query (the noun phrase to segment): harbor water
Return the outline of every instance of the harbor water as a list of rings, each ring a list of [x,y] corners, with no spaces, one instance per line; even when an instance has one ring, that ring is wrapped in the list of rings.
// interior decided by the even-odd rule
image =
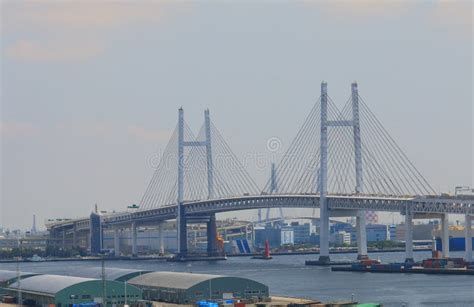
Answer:
[[[358,302],[375,302],[382,303],[386,306],[474,306],[474,276],[429,275],[415,274],[377,274],[353,272],[333,272],[327,267],[304,266],[305,260],[317,259],[318,255],[290,255],[288,256],[276,256],[271,260],[266,261],[247,257],[231,257],[227,261],[209,262],[173,263],[154,260],[107,261],[105,266],[161,271],[179,271],[238,276],[250,278],[268,285],[272,295],[278,295],[309,298],[322,301],[333,301],[350,300],[352,295]],[[74,261],[72,262],[51,262],[21,263],[21,270],[42,273],[71,275],[85,267],[101,265],[99,261]],[[404,259],[404,253],[378,253],[370,255],[373,259],[379,259],[383,262],[398,262]],[[354,254],[330,255],[333,260],[352,260],[356,258]],[[430,252],[415,252],[415,261],[430,257]],[[16,263],[2,263],[0,269],[16,270]],[[462,257],[462,253],[454,252],[452,257]]]

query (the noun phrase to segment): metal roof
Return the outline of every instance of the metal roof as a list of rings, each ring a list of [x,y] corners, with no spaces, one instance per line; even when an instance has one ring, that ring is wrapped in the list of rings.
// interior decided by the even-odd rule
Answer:
[[[144,286],[161,288],[166,288],[187,289],[196,285],[202,282],[212,280],[218,278],[227,277],[219,275],[199,274],[192,273],[172,272],[152,272],[130,279],[127,283],[139,286]]]
[[[18,277],[18,273],[16,271],[0,270],[0,283],[8,282],[9,281],[17,278]],[[40,274],[28,272],[21,272],[19,273],[21,278],[25,278],[31,276],[40,275]]]
[[[54,275],[37,275],[21,280],[20,286],[22,291],[40,293],[54,296],[56,293],[68,287],[81,283],[91,281],[95,281],[96,279],[77,277]],[[16,283],[11,284],[9,288],[12,289],[18,289],[18,282],[14,282]]]
[[[152,271],[139,270],[129,269],[115,268],[111,268],[107,267],[105,270],[106,280],[119,280],[123,278],[127,277],[127,275],[131,275],[135,277],[134,275],[138,275],[145,274]],[[101,279],[102,277],[102,267],[91,267],[89,268],[82,268],[76,272],[73,273],[74,276]]]

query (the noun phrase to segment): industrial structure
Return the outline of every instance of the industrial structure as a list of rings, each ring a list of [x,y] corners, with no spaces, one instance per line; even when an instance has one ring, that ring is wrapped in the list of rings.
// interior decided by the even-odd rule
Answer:
[[[98,267],[87,267],[82,269],[74,272],[74,276],[80,277],[87,278],[101,279],[103,274],[105,275],[104,279],[108,280],[119,281],[124,282],[138,276],[152,272],[153,271],[138,270],[130,269],[114,268],[104,267],[106,268]]]
[[[3,287],[7,287],[11,284],[15,282],[19,278],[25,278],[33,276],[40,275],[40,274],[29,272],[18,272],[6,270],[0,270],[0,288]]]
[[[47,306],[54,305],[59,307],[85,304],[98,305],[104,306],[103,302],[111,306],[155,301],[179,304],[193,304],[199,301],[208,300],[216,301],[246,299],[254,299],[258,301],[266,301],[269,297],[269,290],[267,286],[258,282],[245,278],[215,275],[171,272],[156,272],[116,268],[103,268],[99,267],[76,270],[70,273],[78,276],[52,275],[10,271],[0,271],[0,299],[7,297],[11,300],[20,300],[27,305]],[[80,277],[87,276],[92,278]]]
[[[267,286],[252,280],[243,278],[214,275],[189,273],[167,272],[155,272],[132,278],[127,282],[143,290],[144,299],[148,300],[165,302],[177,304],[191,304],[198,301],[207,300],[240,299],[246,299],[255,298],[262,300],[269,297],[269,291]]]
[[[136,302],[142,299],[142,294],[141,290],[134,286],[115,281],[66,276],[54,275],[37,275],[18,280],[11,284],[5,289],[6,293],[12,296],[16,296],[21,290],[21,297],[31,305],[40,305],[45,306],[53,304],[58,307],[84,303],[102,303],[106,301],[108,305],[124,305],[126,300],[131,303]]]
[[[441,195],[434,190],[406,156],[370,110],[359,95],[357,82],[352,84],[350,98],[340,111],[328,95],[326,82],[321,83],[321,95],[286,153],[278,165],[272,168],[272,176],[264,189],[260,189],[245,170],[220,133],[210,120],[209,110],[205,110],[205,122],[200,132],[196,138],[185,123],[183,109],[179,108],[178,125],[152,178],[136,210],[110,214],[93,213],[89,218],[70,220],[48,224],[52,243],[60,245],[70,240],[74,246],[81,240],[89,240],[91,253],[96,254],[103,250],[103,229],[114,230],[115,255],[120,255],[120,231],[125,228],[130,229],[132,240],[132,256],[137,254],[137,232],[140,227],[156,226],[162,233],[163,221],[176,219],[178,247],[177,257],[185,260],[188,256],[188,243],[187,224],[207,224],[207,256],[216,256],[217,250],[216,213],[251,209],[290,208],[320,208],[320,263],[330,263],[329,252],[329,217],[356,217],[358,259],[367,258],[366,210],[398,212],[405,216],[406,261],[413,261],[413,219],[441,219],[443,246],[449,243],[448,214],[465,214],[466,260],[472,261],[472,216],[474,212],[474,197],[467,195]],[[445,257],[449,257],[449,248],[442,251]]]

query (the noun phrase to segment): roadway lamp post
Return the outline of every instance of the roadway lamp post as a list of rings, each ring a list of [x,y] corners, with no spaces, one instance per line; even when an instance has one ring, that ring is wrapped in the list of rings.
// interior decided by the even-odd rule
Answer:
[[[21,257],[17,257],[17,293],[18,306],[22,306],[22,301],[21,284],[21,280],[20,265]]]
[[[102,302],[104,307],[107,307],[107,302],[106,297],[107,299],[106,286],[106,279],[105,262],[104,255],[102,255],[101,264],[102,270],[101,270],[102,288],[102,297],[103,295]]]
[[[124,296],[125,298],[124,303],[124,307],[128,307],[127,292],[127,282],[125,279],[124,286]]]

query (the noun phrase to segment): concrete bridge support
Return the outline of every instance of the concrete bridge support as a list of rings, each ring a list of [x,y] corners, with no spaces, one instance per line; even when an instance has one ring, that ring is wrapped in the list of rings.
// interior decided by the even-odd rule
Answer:
[[[405,262],[414,262],[413,253],[413,213],[408,210],[405,214],[405,251],[406,255],[405,258]]]
[[[162,222],[158,224],[159,228],[158,227],[160,241],[159,242],[159,252],[162,256],[165,252],[164,241],[165,232],[164,231],[164,222]]]
[[[114,253],[115,257],[119,257],[120,255],[120,229],[118,228],[114,228]]]
[[[360,260],[366,259],[368,258],[367,253],[367,246],[366,225],[366,220],[365,211],[362,210],[358,212],[356,219],[356,230],[358,249],[358,255],[357,259]]]
[[[449,257],[449,216],[448,214],[444,214],[444,215],[441,219],[441,236],[443,252],[442,250],[443,257]]]
[[[132,252],[132,256],[137,256],[137,226],[135,222],[134,221],[131,225],[131,236]]]
[[[209,219],[207,223],[207,253],[209,257],[211,257],[216,256],[218,251],[217,246],[217,233],[216,218],[215,214],[212,214]]]
[[[73,226],[72,239],[72,247],[74,248],[78,246],[77,241],[77,226],[75,222]]]
[[[467,214],[465,216],[465,260],[471,262],[473,261],[472,254],[472,216],[471,216]]]
[[[178,228],[178,253],[180,257],[185,258],[187,257],[188,252],[187,243],[188,239],[187,228],[187,219],[185,215],[185,213],[184,206],[181,206],[178,210],[182,211],[181,212],[179,217],[178,220],[179,221],[177,226]]]
[[[329,213],[327,199],[327,181],[328,171],[327,166],[328,144],[328,106],[327,83],[323,82],[321,84],[321,127],[320,150],[320,176],[319,180],[320,196],[320,253],[319,262],[324,263],[330,263],[329,250]]]

